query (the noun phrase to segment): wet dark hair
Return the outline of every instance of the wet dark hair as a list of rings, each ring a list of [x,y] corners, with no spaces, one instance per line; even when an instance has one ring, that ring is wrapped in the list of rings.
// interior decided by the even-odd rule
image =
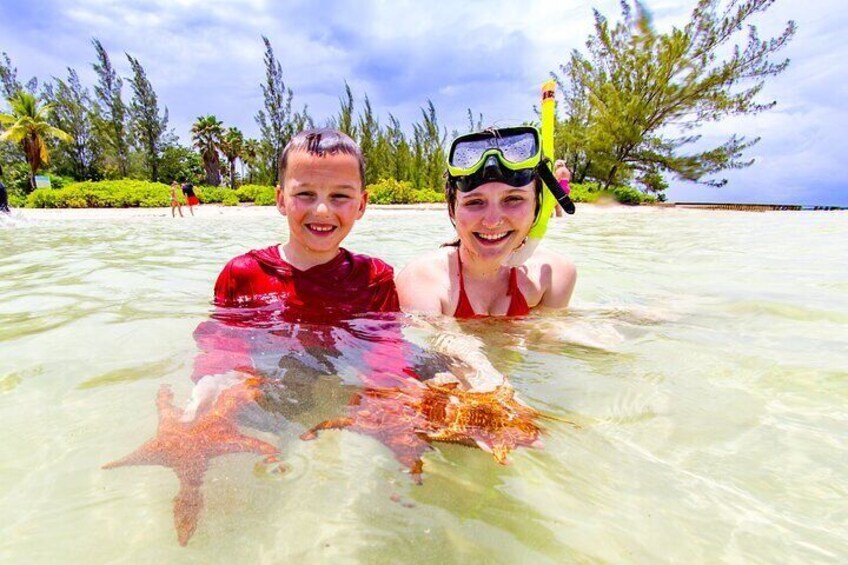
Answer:
[[[451,222],[455,228],[455,222],[454,217],[458,190],[455,184],[452,183],[448,177],[445,187],[445,198],[448,208],[449,217]],[[544,188],[544,184],[538,174],[534,174],[534,186],[536,198],[534,217],[538,218],[539,213],[541,206],[542,191]],[[458,247],[461,241],[457,238],[456,240],[442,244],[441,247],[451,246],[452,247]]]
[[[281,153],[279,161],[279,183],[281,187],[284,181],[290,153],[295,152],[305,152],[311,155],[322,157],[326,154],[345,154],[354,156],[358,161],[361,186],[365,190],[365,161],[361,150],[354,140],[342,132],[332,128],[314,128],[304,130],[293,136]]]

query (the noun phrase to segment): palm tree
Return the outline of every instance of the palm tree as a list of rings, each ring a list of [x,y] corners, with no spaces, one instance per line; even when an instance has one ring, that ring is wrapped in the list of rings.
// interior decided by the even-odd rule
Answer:
[[[237,127],[229,127],[222,137],[220,143],[220,147],[222,152],[227,158],[229,166],[230,188],[235,189],[235,163],[237,159],[241,158],[244,150],[244,145],[245,141],[243,133]]]
[[[11,110],[10,114],[0,114],[0,124],[7,129],[0,135],[0,141],[6,141],[20,144],[31,170],[30,181],[31,188],[35,189],[35,176],[39,169],[48,164],[49,160],[49,155],[46,142],[46,137],[53,137],[65,142],[73,142],[72,137],[64,131],[49,124],[47,120],[53,107],[51,104],[40,105],[36,97],[25,91],[19,91],[8,100]]]
[[[254,172],[256,167],[256,163],[260,149],[260,142],[256,139],[251,138],[246,140],[245,139],[242,157],[242,164],[248,164],[248,181],[251,185],[254,181]],[[242,175],[244,178],[244,170]]]
[[[196,148],[200,151],[204,166],[206,177],[206,184],[213,186],[219,186],[221,181],[220,168],[220,160],[218,152],[223,131],[221,122],[213,115],[198,117],[191,129],[193,142]]]

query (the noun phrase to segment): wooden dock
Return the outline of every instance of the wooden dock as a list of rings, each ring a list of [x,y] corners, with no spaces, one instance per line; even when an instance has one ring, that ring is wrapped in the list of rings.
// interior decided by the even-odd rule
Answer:
[[[678,208],[686,208],[716,210],[727,210],[756,212],[779,211],[825,211],[848,210],[848,208],[835,206],[809,206],[782,204],[729,203],[695,202],[668,202],[663,205],[669,205]]]

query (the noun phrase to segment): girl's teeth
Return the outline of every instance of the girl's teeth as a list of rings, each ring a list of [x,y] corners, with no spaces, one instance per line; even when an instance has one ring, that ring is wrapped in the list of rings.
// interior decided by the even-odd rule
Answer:
[[[496,234],[481,234],[483,233],[478,234],[482,239],[489,240],[497,240],[503,238],[506,234],[507,236],[507,232],[502,232],[504,233]]]

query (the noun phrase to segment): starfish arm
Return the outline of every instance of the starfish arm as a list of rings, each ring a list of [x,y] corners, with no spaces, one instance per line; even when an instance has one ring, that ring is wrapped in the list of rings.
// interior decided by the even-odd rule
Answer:
[[[232,438],[228,438],[218,446],[222,454],[228,453],[249,452],[266,455],[274,455],[279,453],[278,449],[271,444],[259,439],[240,434]]]
[[[329,429],[343,429],[350,426],[354,423],[353,419],[349,417],[344,417],[342,418],[326,420],[318,424],[300,436],[301,440],[312,440],[317,438],[317,432]]]
[[[137,465],[163,465],[162,459],[156,457],[157,453],[155,440],[150,440],[134,451],[124,457],[103,465],[101,469],[112,469],[117,467]]]
[[[423,469],[423,463],[422,456],[425,451],[432,449],[426,441],[414,434],[408,434],[400,436],[393,436],[383,443],[394,453],[395,457],[398,461],[409,469],[410,476],[415,483],[419,485],[423,483],[422,475]]]
[[[170,423],[178,420],[183,413],[173,405],[173,393],[169,385],[163,384],[160,388],[157,395],[156,404],[158,411],[159,427],[170,425]]]
[[[181,546],[185,546],[196,530],[200,514],[204,504],[199,482],[188,482],[181,480],[180,490],[174,499],[174,522],[179,542]]]

